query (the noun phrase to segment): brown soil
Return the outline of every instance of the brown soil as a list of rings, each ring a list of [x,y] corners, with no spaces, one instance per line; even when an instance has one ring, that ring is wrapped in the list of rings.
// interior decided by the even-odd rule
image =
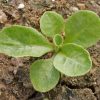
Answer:
[[[32,85],[29,78],[29,68],[30,64],[36,60],[36,58],[27,57],[23,58],[18,58],[18,59],[11,57],[6,56],[8,55],[0,54],[0,100],[100,100],[100,42],[97,43],[97,44],[88,49],[91,55],[93,62],[93,66],[91,71],[87,74],[83,76],[74,78],[68,77],[63,76],[58,85],[54,89],[47,93],[42,93],[36,92],[32,86]],[[74,12],[81,9],[87,9],[92,10],[98,14],[99,16],[100,14],[100,0],[55,0],[55,2],[54,2],[50,0],[0,0],[0,29],[1,29],[5,26],[7,26],[13,24],[17,24],[34,27],[39,30],[39,21],[40,17],[43,13],[44,12],[48,10],[52,10],[56,11],[61,14],[65,18],[66,18]],[[23,2],[26,6],[22,9],[18,9],[18,5]]]

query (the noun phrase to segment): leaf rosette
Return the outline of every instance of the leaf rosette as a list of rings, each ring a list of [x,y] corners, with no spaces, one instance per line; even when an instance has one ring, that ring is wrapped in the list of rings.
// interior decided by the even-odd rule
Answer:
[[[4,53],[10,56],[17,57],[31,56],[34,57],[40,57],[45,54],[49,52],[53,52],[53,57],[48,59],[41,59],[34,62],[33,63],[30,68],[30,78],[34,88],[38,91],[42,92],[46,92],[52,89],[56,86],[59,81],[60,77],[60,72],[66,75],[71,77],[80,76],[85,74],[90,71],[90,70],[92,66],[92,61],[89,52],[85,49],[87,48],[95,44],[96,44],[96,42],[100,40],[100,19],[98,15],[91,11],[86,10],[82,10],[73,14],[65,21],[61,15],[53,11],[48,11],[43,14],[40,20],[40,28],[42,33],[38,32],[36,29],[28,27],[17,25],[13,25],[9,27],[6,27],[0,31],[0,53]],[[48,37],[49,38],[51,39],[49,41]],[[63,35],[61,34],[64,33]]]

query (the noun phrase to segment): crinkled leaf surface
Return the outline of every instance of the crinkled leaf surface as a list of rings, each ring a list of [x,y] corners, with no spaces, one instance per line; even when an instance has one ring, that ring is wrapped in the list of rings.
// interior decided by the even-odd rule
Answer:
[[[62,16],[53,11],[46,11],[42,16],[40,20],[40,26],[42,33],[46,35],[47,36],[52,37],[56,34],[62,34],[60,33],[64,31],[64,21]]]
[[[56,46],[58,46],[62,45],[63,41],[63,37],[59,34],[56,34],[54,37],[53,41]]]
[[[41,56],[46,53],[52,50],[52,48],[49,43],[45,38],[46,37],[43,37],[41,33],[40,33],[36,30],[35,29],[23,26],[19,26],[16,25],[12,26],[11,26],[3,29],[0,33],[0,53],[4,53],[11,56],[17,57],[30,56],[37,57]]]
[[[31,81],[33,85],[36,90],[42,92],[46,92],[54,88],[58,82],[60,77],[60,75],[58,71],[54,68],[52,59],[42,60],[44,59],[40,60],[39,60],[35,62],[31,65],[30,71],[30,75]]]
[[[54,61],[55,62],[53,62],[56,69],[64,74],[68,76],[78,76],[86,74],[90,69],[91,69],[92,65],[89,53],[84,49],[81,47],[75,44],[68,43],[70,44],[67,44],[62,47],[60,52],[55,56]]]
[[[66,34],[65,43],[75,43],[83,46],[87,48],[88,47],[89,47],[94,44],[99,40],[100,40],[100,20],[99,16],[97,16],[94,12],[90,11],[86,11],[88,10],[84,11],[80,11],[75,13],[70,17],[67,19],[65,26],[65,32]]]

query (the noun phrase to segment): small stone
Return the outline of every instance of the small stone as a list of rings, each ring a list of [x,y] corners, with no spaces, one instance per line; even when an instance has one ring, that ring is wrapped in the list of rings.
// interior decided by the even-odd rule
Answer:
[[[0,23],[5,23],[7,21],[7,17],[5,13],[1,10],[0,11]]]
[[[8,84],[12,83],[14,78],[12,76],[8,76],[4,78],[5,83]]]
[[[0,83],[0,89],[6,89],[6,86],[4,84]]]
[[[26,88],[31,88],[32,86],[33,85],[29,82],[23,82],[23,86]]]
[[[14,66],[13,74],[16,75],[18,70],[19,66],[15,67]]]
[[[78,6],[80,10],[84,10],[86,8],[85,5],[86,4],[78,3],[77,6]]]
[[[0,97],[2,94],[1,89],[0,91]]]
[[[8,70],[10,71],[8,72],[13,72],[14,68],[11,66],[9,66]]]
[[[77,7],[72,7],[71,6],[70,11],[75,12],[79,10]]]
[[[22,9],[26,6],[22,3],[20,3],[18,7],[18,9]]]
[[[90,2],[91,4],[95,4],[95,1],[91,0]]]
[[[100,1],[98,3],[100,6]]]
[[[9,0],[0,0],[4,3],[8,3]]]
[[[15,96],[11,95],[10,97],[9,95],[9,100],[16,100]]]

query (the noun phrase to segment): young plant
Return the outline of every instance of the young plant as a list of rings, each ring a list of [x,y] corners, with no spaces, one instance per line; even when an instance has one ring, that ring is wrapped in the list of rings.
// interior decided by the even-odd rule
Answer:
[[[90,70],[92,66],[92,62],[89,54],[87,50],[86,49],[94,44],[98,41],[100,40],[100,21],[99,16],[97,16],[94,12],[85,10],[84,12],[83,10],[75,13],[71,16],[65,21],[64,20],[61,15],[57,14],[57,13],[52,11],[48,11],[44,13],[40,20],[40,26],[42,34],[35,29],[28,27],[23,26],[15,25],[8,27],[6,27],[0,31],[0,53],[4,53],[10,56],[17,57],[22,57],[26,56],[39,57],[49,52],[53,52],[54,55],[51,58],[47,59],[41,59],[36,61],[31,65],[30,70],[30,78],[33,85],[36,90],[42,92],[46,92],[50,90],[56,86],[59,80],[60,76],[60,72],[66,75],[71,77],[84,75],[85,74]]]

